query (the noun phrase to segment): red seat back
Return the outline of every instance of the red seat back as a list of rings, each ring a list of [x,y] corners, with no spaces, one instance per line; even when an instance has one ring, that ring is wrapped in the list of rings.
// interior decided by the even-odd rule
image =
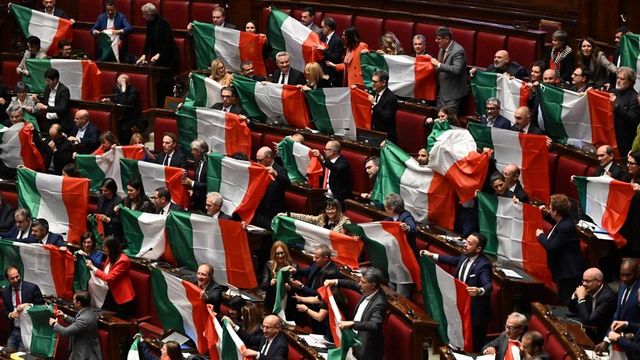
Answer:
[[[427,137],[426,130],[424,124],[425,115],[419,114],[402,109],[397,111],[396,120],[396,128],[398,141],[398,145],[405,151],[409,153],[417,153],[419,149],[425,146],[425,140]]]
[[[542,334],[544,338],[546,343],[550,335],[550,331],[547,329],[542,321],[537,315],[533,315],[530,319],[528,323],[529,330],[533,330],[537,331],[541,334]]]
[[[469,60],[474,58],[475,53],[475,49],[476,31],[467,29],[455,28],[451,28],[453,40],[461,45],[465,51],[466,57]]]
[[[555,335],[551,335],[548,339],[544,344],[543,348],[546,353],[548,353],[551,359],[564,359],[567,353],[562,344]]]
[[[111,94],[115,85],[116,85],[116,81],[118,76],[118,72],[112,71],[101,70],[102,75],[101,90],[102,95],[104,95]],[[104,96],[107,97],[109,96]]]
[[[535,40],[527,39],[514,36],[510,36],[507,41],[507,50],[509,53],[511,60],[517,62],[528,70],[536,59],[536,47],[537,45]]]
[[[103,111],[94,109],[86,109],[89,113],[89,118],[92,123],[99,129],[101,133],[108,130],[113,132],[111,124],[111,113],[107,111]],[[73,118],[76,112],[80,109],[75,108],[71,108],[71,114]]]
[[[349,217],[352,223],[363,223],[372,222],[373,220],[372,218],[368,216],[358,212],[349,209],[344,212],[345,216]]]
[[[357,16],[354,22],[354,26],[357,28],[360,35],[360,40],[369,45],[369,49],[380,49],[380,39],[383,33],[383,19],[365,16]]]
[[[263,133],[252,131],[251,134],[251,146],[252,144],[251,154],[256,154],[258,150],[262,146],[262,141]]]
[[[353,16],[349,14],[344,14],[328,12],[324,14],[324,17],[330,17],[334,19],[336,23],[336,32],[341,35],[344,30],[352,25],[353,21]],[[358,29],[360,36],[368,29]],[[376,45],[368,44],[369,45],[375,46]]]
[[[585,176],[587,172],[587,164],[581,162],[577,160],[564,156],[560,156],[558,160],[555,181],[554,192],[565,194],[571,198],[577,199],[577,191],[575,185],[571,183],[570,179],[572,175],[579,176]]]
[[[77,7],[78,11],[77,16],[75,19],[76,21],[89,22],[95,22],[97,18],[101,13],[105,11],[104,4],[102,0],[77,0]],[[74,40],[76,39],[74,33]]]
[[[414,358],[411,353],[411,338],[413,335],[413,329],[405,323],[399,316],[391,312],[386,318],[383,324],[383,332],[385,344],[384,349],[386,359],[410,360]]]
[[[139,93],[141,106],[142,110],[144,110],[155,105],[156,100],[155,98],[155,94],[151,94],[149,90],[149,75],[145,74],[128,73],[127,75],[129,75],[131,84],[137,89]]]
[[[448,253],[444,250],[441,247],[430,244],[427,250],[430,252],[441,255],[454,255],[449,253]],[[438,265],[450,274],[454,274],[455,267],[439,262]]]
[[[290,191],[285,191],[285,198],[286,204],[288,211],[292,212],[303,213],[307,213],[307,197],[301,194]]]
[[[162,139],[165,133],[170,132],[176,134],[178,133],[177,128],[176,119],[162,116],[159,116],[154,119],[154,128],[155,138],[154,147],[156,151],[160,151],[162,148]]]
[[[17,208],[18,200],[18,196],[16,192],[14,191],[2,191],[3,202],[4,202],[10,205],[15,208]]]
[[[506,35],[496,34],[495,33],[479,32],[477,35],[475,61],[470,65],[475,65],[485,67],[493,63],[495,53],[499,50],[505,49],[505,45]]]
[[[18,81],[21,81],[21,75],[16,74],[16,69],[19,63],[18,61],[4,60],[2,63],[2,74],[4,85],[10,87],[14,87]]]
[[[189,22],[189,1],[183,0],[163,0],[162,5],[162,14],[164,18],[168,21],[172,29],[186,29]]]
[[[364,161],[366,160],[367,156],[363,154],[348,150],[342,149],[341,155],[349,162],[351,174],[352,184],[352,190],[361,193],[366,193],[370,192],[372,186],[366,173],[364,167]]]
[[[202,2],[191,2],[190,19],[193,21],[198,21],[202,22],[211,23],[212,21],[212,13],[213,9],[214,9],[220,5],[216,3]]]
[[[356,291],[346,288],[341,288],[340,291],[345,297],[347,301],[347,310],[350,314],[344,314],[346,318],[352,319],[355,314],[357,305],[362,295]]]
[[[149,273],[140,271],[134,268],[131,268],[130,275],[131,282],[136,294],[135,299],[135,309],[134,313],[136,318],[140,318],[151,315],[151,304],[152,300],[151,293],[151,282]]]
[[[179,68],[181,72],[188,71],[192,68],[194,68],[191,63],[191,50],[189,45],[189,41],[183,37],[175,37],[176,46],[180,55],[180,66]]]
[[[280,142],[284,137],[282,134],[265,133],[262,138],[262,146],[266,146],[270,148],[275,151],[276,149],[276,144]],[[255,152],[251,155],[255,157]],[[305,143],[308,147],[309,145]]]
[[[109,332],[105,330],[99,329],[98,332],[98,338],[103,359],[111,359],[111,352],[109,338],[110,334]],[[114,337],[117,334],[113,334]]]
[[[143,33],[133,33],[128,35],[127,41],[128,43],[128,52],[135,57],[139,57],[143,55],[144,49],[145,39],[146,35]]]
[[[384,32],[393,32],[399,40],[403,48],[404,48],[405,54],[409,55],[413,53],[412,38],[414,34],[414,22],[410,21],[398,20],[390,19],[386,19],[384,23]]]
[[[83,28],[72,28],[73,40],[72,47],[83,50],[87,55],[91,59],[95,59],[96,53],[96,39],[87,29]],[[55,44],[51,46],[58,46]]]
[[[161,9],[160,4],[160,0],[133,0],[132,7],[133,5],[132,12],[132,18],[128,18],[130,23],[135,26],[146,26],[146,20],[142,16],[142,12],[141,8],[144,4],[148,3],[152,3],[156,8],[160,15]]]
[[[437,57],[439,48],[435,40],[435,33],[440,25],[430,24],[417,23],[415,27],[415,34],[422,34],[426,39],[426,50],[428,54],[434,57]]]
[[[127,18],[130,23],[131,23],[132,19],[132,0],[115,0],[115,4],[118,12],[120,12],[124,14]]]
[[[289,345],[288,348],[288,355],[287,360],[304,360],[304,356],[293,346]]]

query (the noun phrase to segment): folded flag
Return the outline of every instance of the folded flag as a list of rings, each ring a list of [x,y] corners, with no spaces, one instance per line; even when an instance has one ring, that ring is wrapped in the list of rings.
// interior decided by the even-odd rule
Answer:
[[[359,269],[359,264],[358,259],[362,250],[363,243],[352,236],[350,236],[299,220],[284,216],[278,216],[273,219],[272,224],[273,235],[275,239],[285,242],[289,246],[313,253],[318,245],[326,245],[331,249],[335,262],[340,264],[349,266],[352,269]]]
[[[336,302],[332,292],[330,286],[322,286],[317,289],[318,296],[319,294],[326,305],[329,317],[329,324],[334,343],[335,343],[336,347],[341,347],[341,339],[342,335],[338,326],[339,323],[345,319]]]
[[[579,93],[553,86],[541,84],[538,92],[540,100],[540,105],[544,121],[545,131],[554,142],[564,143],[571,142],[585,142],[598,146],[606,144],[617,148],[613,117],[613,107],[610,100],[610,93],[596,90],[590,90],[585,93]]]
[[[247,348],[243,341],[240,338],[231,325],[227,319],[223,319],[223,323],[221,328],[222,332],[221,336],[222,340],[221,355],[221,359],[227,360],[228,359],[236,359],[241,360],[245,358],[241,355]]]
[[[427,312],[438,324],[438,332],[443,342],[455,348],[469,352],[473,351],[473,344],[471,314],[471,299],[466,289],[466,285],[445,271],[427,256],[420,256],[420,263],[422,280],[424,285],[422,291],[424,304]]]
[[[541,135],[526,134],[470,122],[467,127],[477,144],[477,148],[481,149],[487,147],[493,149],[497,168],[500,172],[506,166],[513,163],[521,169],[521,181],[524,189],[528,196],[546,203],[548,202],[550,193],[548,157],[548,149],[546,143],[546,137]]]
[[[222,86],[221,84],[204,75],[194,72],[190,74],[189,90],[187,94],[185,104],[192,103],[191,105],[195,107],[204,107],[209,108],[213,106],[214,104],[222,102],[221,94]]]
[[[144,155],[144,145],[127,145],[125,146],[117,146],[102,155],[90,155],[78,154],[75,159],[77,168],[81,175],[86,178],[90,179],[91,183],[91,191],[96,192],[100,190],[100,187],[105,178],[111,178],[116,181],[119,196],[125,196],[126,192],[126,183],[122,183],[120,164],[120,159],[125,158],[139,160],[143,159]]]
[[[640,35],[627,32],[622,37],[620,41],[620,53],[618,66],[624,66],[629,67],[635,71],[637,77],[640,76]],[[637,79],[634,86],[636,91],[640,91],[640,79]]]
[[[266,77],[267,73],[263,57],[263,47],[266,42],[266,38],[261,35],[214,25],[193,20],[192,25],[193,37],[195,44],[196,65],[198,69],[209,69],[213,60],[218,59],[223,62],[228,71],[238,73],[242,72],[241,63],[245,61],[252,61],[256,75]]]
[[[372,193],[372,200],[383,205],[386,196],[391,193],[399,194],[404,201],[405,207],[414,217],[417,221],[433,223],[448,229],[453,229],[455,214],[455,192],[448,180],[428,167],[419,165],[415,159],[411,157],[396,145],[386,140],[385,146],[380,149],[379,169]]]
[[[44,296],[51,295],[66,299],[71,299],[73,295],[74,270],[75,266],[74,262],[73,255],[65,250],[65,252],[52,245],[30,244],[5,240],[0,240],[0,253],[3,269],[12,264],[17,266],[20,271],[23,280],[37,284]]]
[[[359,339],[357,335],[353,329],[349,328],[340,329],[341,339],[340,346],[337,348],[328,350],[327,357],[328,360],[356,360],[355,356],[353,353],[353,347],[360,343]]]
[[[486,115],[486,101],[490,98],[494,97],[499,99],[500,103],[500,115],[506,118],[513,124],[515,123],[514,113],[516,109],[522,106],[527,106],[527,101],[531,93],[531,88],[524,82],[516,78],[511,78],[507,75],[490,72],[477,71],[471,80],[471,87],[476,104],[478,114]]]
[[[404,55],[382,55],[375,52],[370,52],[361,54],[361,65],[365,86],[369,89],[373,89],[371,79],[375,71],[383,70],[389,74],[388,88],[397,96],[428,100],[436,100],[436,70],[432,63],[430,55],[423,55],[415,57]]]
[[[387,279],[396,284],[415,284],[417,289],[421,289],[420,269],[416,258],[407,241],[405,232],[401,228],[402,223],[390,221],[380,221],[376,222],[355,224],[345,224],[348,233],[359,236],[365,243],[365,247],[373,266],[381,270]]]
[[[231,155],[239,152],[251,157],[251,132],[247,125],[246,121],[242,120],[237,114],[206,108],[194,107],[186,102],[181,109],[176,112],[178,119],[177,123],[179,143],[184,151],[190,151],[191,147],[191,142],[196,139],[203,139],[209,146],[209,150],[213,152]]]
[[[19,207],[28,209],[33,218],[45,218],[49,223],[49,230],[54,233],[60,233],[67,242],[78,244],[81,236],[86,230],[86,220],[88,211],[89,195],[89,179],[66,177],[41,173],[20,167],[17,171],[17,184]]]
[[[28,122],[21,122],[12,125],[11,127],[7,127],[0,125],[0,160],[7,168],[16,168],[21,165],[33,170],[40,171],[44,171],[45,167],[44,161],[41,154],[36,147],[33,141],[34,126],[27,126]]]
[[[248,78],[240,76],[234,76],[233,83],[241,99],[241,105],[247,117],[253,119],[263,122],[272,121],[286,124],[299,129],[310,127],[310,118],[304,94],[295,85],[289,85],[277,84],[269,82],[257,82]]]
[[[129,350],[127,354],[127,360],[139,360],[140,358],[140,354],[138,348],[139,350],[141,339],[140,341],[140,336],[136,336],[136,337],[131,345]]]
[[[266,191],[268,186],[271,182],[272,178],[265,167],[259,164],[248,161],[238,160],[219,154],[214,153],[209,155],[207,171],[207,189],[211,192],[217,192],[222,195],[224,200],[221,211],[230,215],[236,212],[246,223],[250,222]]]
[[[200,264],[206,263],[213,265],[216,281],[221,284],[230,284],[238,288],[249,289],[257,287],[257,282],[253,268],[253,264],[246,231],[242,229],[241,223],[236,221],[216,219],[209,216],[199,215],[186,212],[169,212],[165,226],[166,236],[171,239],[168,243],[178,266],[196,270]]]
[[[282,268],[277,272],[276,277],[277,282],[276,285],[276,293],[274,305],[272,313],[276,315],[283,321],[288,324],[293,323],[293,321],[287,321],[285,310],[287,306],[288,291],[285,286],[288,282],[290,278],[291,274],[287,268]]]
[[[95,62],[88,60],[45,59],[28,59],[26,62],[26,68],[30,71],[30,75],[23,78],[24,83],[28,86],[31,92],[38,93],[44,93],[46,85],[44,74],[50,67],[58,70],[60,75],[59,81],[70,89],[70,99],[77,100],[98,101],[102,94],[101,86],[102,78],[102,74]]]
[[[70,20],[47,14],[46,13],[12,3],[10,3],[10,10],[13,14],[25,38],[32,36],[36,36],[40,39],[41,45],[41,50],[45,52],[50,56],[55,54],[58,42],[63,39],[71,41],[72,37],[71,23]]]
[[[322,51],[317,49],[317,45],[324,45],[320,40],[319,35],[287,14],[271,6],[271,11],[268,18],[268,25],[267,34],[269,41],[273,48],[272,57],[278,52],[285,51],[290,54],[291,67],[299,71],[304,71],[305,64],[311,62],[319,62],[323,57]]]
[[[206,339],[204,333],[209,318],[206,305],[200,297],[201,289],[193,284],[168,273],[156,267],[151,267],[151,286],[158,316],[164,329],[174,329],[179,333],[187,336],[197,344],[198,352],[202,353],[206,352],[208,348]]]
[[[58,333],[54,331],[52,326],[49,325],[49,318],[55,318],[56,305],[31,305],[19,316],[21,339],[26,351],[32,355],[50,358],[55,357],[55,351],[58,343],[59,337]]]
[[[484,251],[489,254],[497,255],[500,259],[509,261],[542,281],[547,286],[552,287],[553,283],[547,263],[546,251],[538,241],[535,232],[543,227],[543,220],[539,209],[532,205],[521,203],[514,203],[511,198],[501,197],[480,192],[477,196],[480,232],[487,237],[488,241]]]
[[[467,129],[451,128],[450,130],[442,131],[436,139],[430,153],[429,167],[450,181],[454,186],[456,192],[461,202],[465,202],[469,200],[473,199],[476,190],[481,189],[487,176],[489,160],[492,151],[480,153],[476,152],[477,146],[474,139]]]
[[[105,29],[98,34],[97,39],[97,44],[101,51],[99,52],[101,55],[100,61],[120,62],[120,36],[113,33],[113,30],[109,29]]]
[[[368,99],[369,94],[363,90],[355,88],[342,87],[340,88],[331,88],[317,89],[303,92],[312,115],[312,119],[317,129],[324,134],[341,136],[348,140],[356,140],[356,132],[357,128],[371,129],[371,103]]]
[[[156,189],[162,187],[166,187],[170,193],[172,202],[186,209],[189,204],[189,195],[185,185],[181,184],[186,170],[176,167],[169,166],[143,161],[124,158],[120,158],[120,162],[121,180],[123,185],[132,180],[137,179],[142,181],[144,191],[147,196],[152,196]]]
[[[626,220],[634,194],[632,184],[616,180],[608,176],[592,177],[584,177],[576,176],[574,178],[579,197],[580,205],[584,212],[599,226],[611,234],[618,248],[624,247],[627,241],[619,233]]]
[[[91,305],[97,308],[102,308],[109,290],[108,284],[102,279],[97,276],[95,271],[91,271],[87,287],[91,297]]]
[[[165,228],[165,224],[167,215],[154,214],[132,210],[123,206],[119,206],[119,215],[120,219],[128,246],[123,252],[130,257],[139,257],[151,260],[156,260],[164,254],[166,245]]]
[[[303,183],[308,183],[311,188],[319,188],[320,184],[320,179],[324,172],[322,165],[317,157],[312,155],[312,149],[300,142],[294,141],[287,135],[277,146],[277,152],[280,157],[287,172],[289,178],[292,182]]]

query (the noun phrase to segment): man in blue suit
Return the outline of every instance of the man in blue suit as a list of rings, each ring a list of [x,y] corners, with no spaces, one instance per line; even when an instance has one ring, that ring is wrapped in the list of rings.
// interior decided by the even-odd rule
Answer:
[[[478,233],[473,233],[467,237],[461,256],[452,256],[435,254],[424,250],[420,251],[420,255],[430,257],[436,261],[444,263],[451,266],[455,266],[455,277],[463,282],[468,286],[467,291],[472,298],[471,305],[471,314],[474,352],[479,352],[486,341],[487,326],[491,317],[490,295],[492,290],[492,284],[491,280],[492,270],[492,266],[488,257],[482,253],[487,244],[487,239],[482,235]]]
[[[24,349],[21,338],[19,323],[19,318],[20,314],[29,304],[40,305],[44,303],[41,291],[37,285],[26,281],[22,281],[18,268],[10,264],[6,269],[4,274],[10,285],[2,288],[2,298],[4,306],[3,311],[4,317],[10,319],[9,333],[9,337],[7,341],[7,346],[13,349],[20,350]]]
[[[31,216],[30,211],[24,208],[20,208],[15,211],[14,216],[14,220],[15,222],[13,226],[8,232],[0,234],[0,238],[9,239],[21,242],[25,242],[27,243],[32,242],[31,230],[32,224]]]
[[[490,127],[494,127],[504,129],[510,129],[512,125],[510,121],[506,118],[504,116],[500,115],[501,105],[500,101],[496,97],[492,97],[486,100],[486,115],[483,115],[481,119],[481,123]]]
[[[33,243],[48,244],[53,245],[59,247],[64,246],[64,242],[63,238],[60,234],[56,234],[49,231],[49,223],[44,219],[40,218],[33,221],[32,228],[32,239],[31,239]]]
[[[106,12],[98,16],[96,22],[91,30],[92,34],[95,36],[106,30],[112,31],[114,35],[119,35],[121,44],[120,47],[120,59],[122,59],[126,56],[127,50],[126,42],[128,33],[129,33],[134,29],[128,21],[126,16],[122,13],[117,11],[115,4],[113,0],[107,0],[105,6]],[[98,50],[97,59],[104,61],[104,57],[107,54],[102,54],[100,47]]]

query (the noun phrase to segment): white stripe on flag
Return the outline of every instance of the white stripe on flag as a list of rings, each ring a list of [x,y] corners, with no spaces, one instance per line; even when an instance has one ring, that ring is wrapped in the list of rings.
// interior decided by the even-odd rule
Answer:
[[[241,70],[240,66],[241,60],[239,55],[240,31],[219,26],[214,26],[215,38],[215,43],[214,50],[216,54],[216,58],[222,61],[229,71],[240,72]]]
[[[274,119],[282,119],[283,115],[282,92],[283,85],[279,84],[256,82],[254,95],[259,109],[269,118]]]
[[[582,140],[590,143],[592,140],[592,133],[587,94],[580,94],[572,91],[564,90],[563,92],[564,96],[563,98],[561,119],[567,134],[569,138]]]
[[[20,326],[20,330],[21,338],[23,345],[29,352],[33,335],[33,324],[31,316],[28,313],[28,306],[20,315],[19,320]]]
[[[144,237],[143,243],[141,245],[140,250],[136,257],[140,257],[140,255],[144,254],[143,258],[151,260],[155,260],[164,254],[166,244],[164,234],[166,215],[153,214],[147,213],[141,213],[137,220]]]
[[[430,182],[425,176],[431,176],[433,179],[433,171],[425,167],[421,167],[414,158],[410,158],[404,163],[407,167],[404,172],[400,180],[400,195],[404,200],[406,209],[415,217],[416,221],[422,222],[427,220],[428,202],[428,193]]]
[[[50,232],[61,234],[65,240],[69,229],[69,222],[67,210],[65,205],[62,201],[62,187],[63,177],[39,173],[35,175],[36,188],[40,194],[40,203],[38,207],[38,213],[33,215],[34,217],[47,219],[49,222],[49,228]]]
[[[606,204],[608,203],[610,184],[613,179],[608,176],[602,176],[594,179],[592,178],[588,178],[586,192],[587,192],[586,199],[586,205],[584,210],[592,219],[597,224],[602,224],[602,218],[606,209]]]
[[[311,32],[311,30],[304,26],[295,19],[291,17],[287,17],[281,26],[281,32],[285,41],[286,50],[290,55],[291,67],[299,71],[304,71],[305,61],[302,51],[302,44],[304,44],[308,38]]]
[[[226,126],[225,113],[222,111],[197,107],[196,110],[196,116],[198,137],[204,139],[209,146],[210,151],[222,154],[227,154],[226,143],[226,131],[225,124]]]
[[[31,36],[35,36],[39,38],[41,43],[41,49],[46,52],[51,46],[57,46],[57,44],[52,44],[54,38],[57,32],[59,24],[59,20],[56,16],[49,15],[39,11],[32,10],[32,14],[28,28],[28,32]]]
[[[95,271],[91,271],[91,276],[88,282],[88,290],[91,295],[91,304],[97,308],[101,308],[106,298],[109,288],[107,284],[104,280],[100,278],[95,275]]]
[[[356,131],[355,122],[353,118],[351,103],[351,93],[349,88],[329,88],[323,89],[324,95],[325,95],[326,107],[335,135],[346,137],[348,139],[356,139]]]
[[[219,83],[211,79],[207,76],[208,77],[204,77],[204,84],[206,91],[206,107],[209,108],[217,103],[222,102],[221,93],[222,85]]]
[[[249,173],[250,162],[246,161],[236,160],[228,157],[224,157],[221,162],[221,181],[219,194],[224,194],[225,201],[223,202],[222,211],[231,215],[244,199],[250,180],[250,171]]]
[[[332,250],[333,246],[330,239],[331,230],[327,229],[302,221],[298,220],[294,220],[295,232],[305,240],[304,245],[304,251],[312,253],[314,252],[316,247],[321,244],[327,245]],[[331,252],[335,255],[335,251]]]
[[[515,122],[514,113],[520,106],[520,87],[522,83],[519,79],[510,79],[505,76],[498,75],[497,80],[496,97],[501,100],[500,114],[509,120],[513,125]]]
[[[192,230],[193,250],[196,261],[200,264],[207,263],[213,265],[216,281],[221,284],[227,284],[228,280],[226,271],[225,252],[224,245],[222,241],[222,233],[218,221],[206,216],[190,214],[190,218]],[[224,267],[219,266],[223,263]]]
[[[520,133],[509,130],[492,127],[491,130],[492,141],[494,146],[494,155],[496,158],[496,168],[501,172],[505,166],[512,163],[518,165],[518,167],[522,167],[522,150],[519,136],[518,134]],[[522,181],[522,176],[519,177]]]
[[[21,150],[22,146],[19,135],[25,124],[24,122],[20,122],[9,127],[5,127],[0,130],[2,134],[1,138],[2,140],[0,146],[0,159],[8,168],[15,168],[20,165],[23,165],[23,159],[21,155]]]
[[[190,303],[185,289],[181,279],[161,272],[167,285],[167,294],[173,305],[177,309],[181,316],[185,332],[188,337],[192,339],[197,339],[203,335],[198,333],[193,322],[192,314],[193,310],[191,303]]]
[[[302,175],[307,175],[306,171],[309,165],[310,161],[309,154],[310,148],[304,145],[299,142],[295,141],[293,143],[292,152],[298,169]]]
[[[60,77],[59,81],[68,87],[70,92],[70,99],[82,99],[83,75],[83,66],[81,60],[61,60],[51,59],[51,67],[56,69],[60,72]]]
[[[389,84],[388,86],[391,91],[398,96],[409,97],[413,97],[415,82],[415,58],[405,55],[384,55],[384,58],[387,64],[389,72]],[[413,86],[408,86],[408,84],[413,84]]]
[[[388,267],[389,281],[398,284],[413,284],[414,282],[409,271],[404,264],[397,239],[383,228],[380,223],[372,223],[364,229],[366,236],[384,246],[386,254]]]
[[[447,334],[449,338],[450,344],[456,348],[460,349],[464,348],[463,323],[457,305],[457,293],[454,278],[437,265],[436,266],[436,276],[439,288],[443,298],[442,301],[444,313],[448,324],[447,329]]]
[[[19,247],[22,262],[25,268],[24,275],[24,280],[38,285],[43,295],[57,295],[55,284],[52,275],[52,271],[50,255],[49,251],[39,244],[32,244],[26,245],[15,243],[13,243]]]
[[[161,165],[153,163],[142,161],[138,161],[137,164],[145,192],[147,196],[151,197],[157,188],[162,187],[166,187],[165,167]]]
[[[498,250],[498,255],[517,263],[521,268],[523,259],[522,246],[523,233],[524,229],[523,206],[521,203],[515,204],[511,198],[501,197],[497,197],[498,201],[498,207],[496,217],[496,231],[499,243]]]

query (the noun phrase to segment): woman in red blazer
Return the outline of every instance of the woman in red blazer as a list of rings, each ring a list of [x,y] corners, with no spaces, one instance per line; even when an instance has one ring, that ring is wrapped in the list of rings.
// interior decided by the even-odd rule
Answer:
[[[368,45],[360,40],[359,34],[355,27],[352,26],[344,30],[343,37],[346,47],[346,53],[343,64],[335,64],[329,61],[325,62],[327,66],[335,68],[339,72],[343,72],[344,82],[350,87],[353,85],[357,85],[364,86],[364,81],[361,67],[360,54],[368,52]]]
[[[110,236],[105,239],[103,244],[106,257],[101,269],[95,267],[88,259],[85,265],[99,278],[107,282],[109,289],[102,307],[103,309],[116,312],[118,316],[125,319],[130,318],[133,314],[134,309],[133,302],[135,294],[130,278],[130,260],[122,251],[120,243]]]

